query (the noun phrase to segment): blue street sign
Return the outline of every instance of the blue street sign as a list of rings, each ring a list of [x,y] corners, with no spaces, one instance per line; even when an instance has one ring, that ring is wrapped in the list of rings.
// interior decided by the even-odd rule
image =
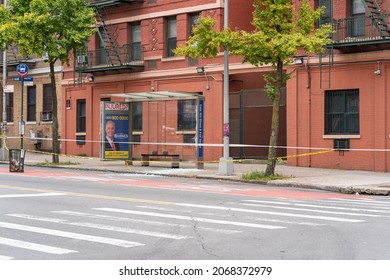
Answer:
[[[204,100],[202,99],[199,100],[198,111],[198,144],[203,144],[204,136]],[[203,145],[199,145],[198,148],[197,153],[198,151],[198,158],[202,159],[204,157],[203,150]]]
[[[25,64],[19,64],[17,67],[17,74],[21,77],[25,77],[28,73],[29,69],[27,65]]]
[[[32,82],[33,81],[33,77],[24,77],[23,81],[24,80],[26,82]],[[22,81],[22,78],[20,77],[14,77],[13,80],[16,81]]]

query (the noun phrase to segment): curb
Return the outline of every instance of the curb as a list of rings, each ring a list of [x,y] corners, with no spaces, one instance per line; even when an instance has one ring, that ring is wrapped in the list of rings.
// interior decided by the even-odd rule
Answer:
[[[26,166],[30,166],[63,169],[71,169],[100,172],[108,172],[120,174],[129,174],[150,175],[167,177],[186,178],[209,180],[218,180],[223,181],[238,182],[256,185],[264,185],[269,186],[302,189],[311,189],[346,194],[367,195],[390,196],[390,186],[377,186],[373,187],[367,186],[352,186],[344,187],[328,185],[322,186],[321,185],[285,182],[279,180],[273,181],[263,181],[247,180],[235,178],[224,177],[220,175],[216,176],[203,175],[195,174],[191,175],[185,174],[168,174],[148,172],[143,172],[131,170],[124,171],[124,170],[103,169],[90,167],[85,167],[79,168],[79,165],[73,166],[43,166],[32,163],[25,163]],[[8,162],[0,161],[0,164],[8,164]]]

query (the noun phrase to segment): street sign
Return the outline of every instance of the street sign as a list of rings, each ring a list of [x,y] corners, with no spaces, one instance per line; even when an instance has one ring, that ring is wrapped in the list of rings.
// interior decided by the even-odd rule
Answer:
[[[33,77],[24,77],[23,80],[26,82],[31,82],[33,81]],[[16,81],[22,81],[22,78],[23,77],[14,77],[13,80]]]
[[[3,92],[9,93],[14,92],[14,85],[5,85],[3,89],[5,91]]]
[[[18,76],[23,77],[25,77],[28,73],[29,69],[27,65],[25,64],[19,64],[17,67],[17,72]]]

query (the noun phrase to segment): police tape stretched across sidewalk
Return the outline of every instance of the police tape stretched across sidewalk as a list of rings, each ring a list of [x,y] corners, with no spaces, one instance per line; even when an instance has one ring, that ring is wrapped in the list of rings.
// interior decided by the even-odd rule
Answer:
[[[247,174],[258,170],[262,170],[266,167],[264,161],[254,160],[234,160],[234,173],[230,175],[223,175],[218,173],[218,161],[205,162],[205,169],[195,169],[192,162],[180,162],[181,168],[172,170],[162,163],[158,165],[144,167],[139,164],[133,165],[127,165],[122,161],[103,161],[95,157],[89,157],[66,155],[61,154],[60,156],[74,159],[74,162],[67,161],[60,165],[49,164],[52,153],[47,152],[27,150],[27,154],[24,159],[26,165],[39,165],[71,169],[79,169],[120,173],[151,174],[165,176],[186,177],[204,179],[213,179],[245,182],[271,186],[300,188],[324,190],[334,192],[352,194],[390,195],[390,173],[351,170],[329,169],[306,167],[289,166],[285,164],[278,164],[276,168],[278,174],[282,174],[282,177],[276,180],[249,180],[243,178],[243,174]]]

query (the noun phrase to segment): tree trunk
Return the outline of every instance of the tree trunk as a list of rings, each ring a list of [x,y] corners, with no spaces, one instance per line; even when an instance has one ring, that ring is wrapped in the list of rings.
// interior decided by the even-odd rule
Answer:
[[[52,162],[55,163],[59,163],[60,143],[59,139],[58,124],[58,106],[57,99],[56,82],[55,78],[54,63],[56,62],[50,62],[50,74],[53,98],[52,119]]]
[[[280,107],[280,100],[282,83],[283,75],[283,63],[280,59],[277,64],[277,75],[276,79],[277,79],[275,87],[275,96],[273,102],[272,120],[270,140],[269,143],[268,159],[265,174],[265,176],[275,175],[276,155],[277,149],[276,147],[278,143],[279,123],[280,113],[279,115]]]

